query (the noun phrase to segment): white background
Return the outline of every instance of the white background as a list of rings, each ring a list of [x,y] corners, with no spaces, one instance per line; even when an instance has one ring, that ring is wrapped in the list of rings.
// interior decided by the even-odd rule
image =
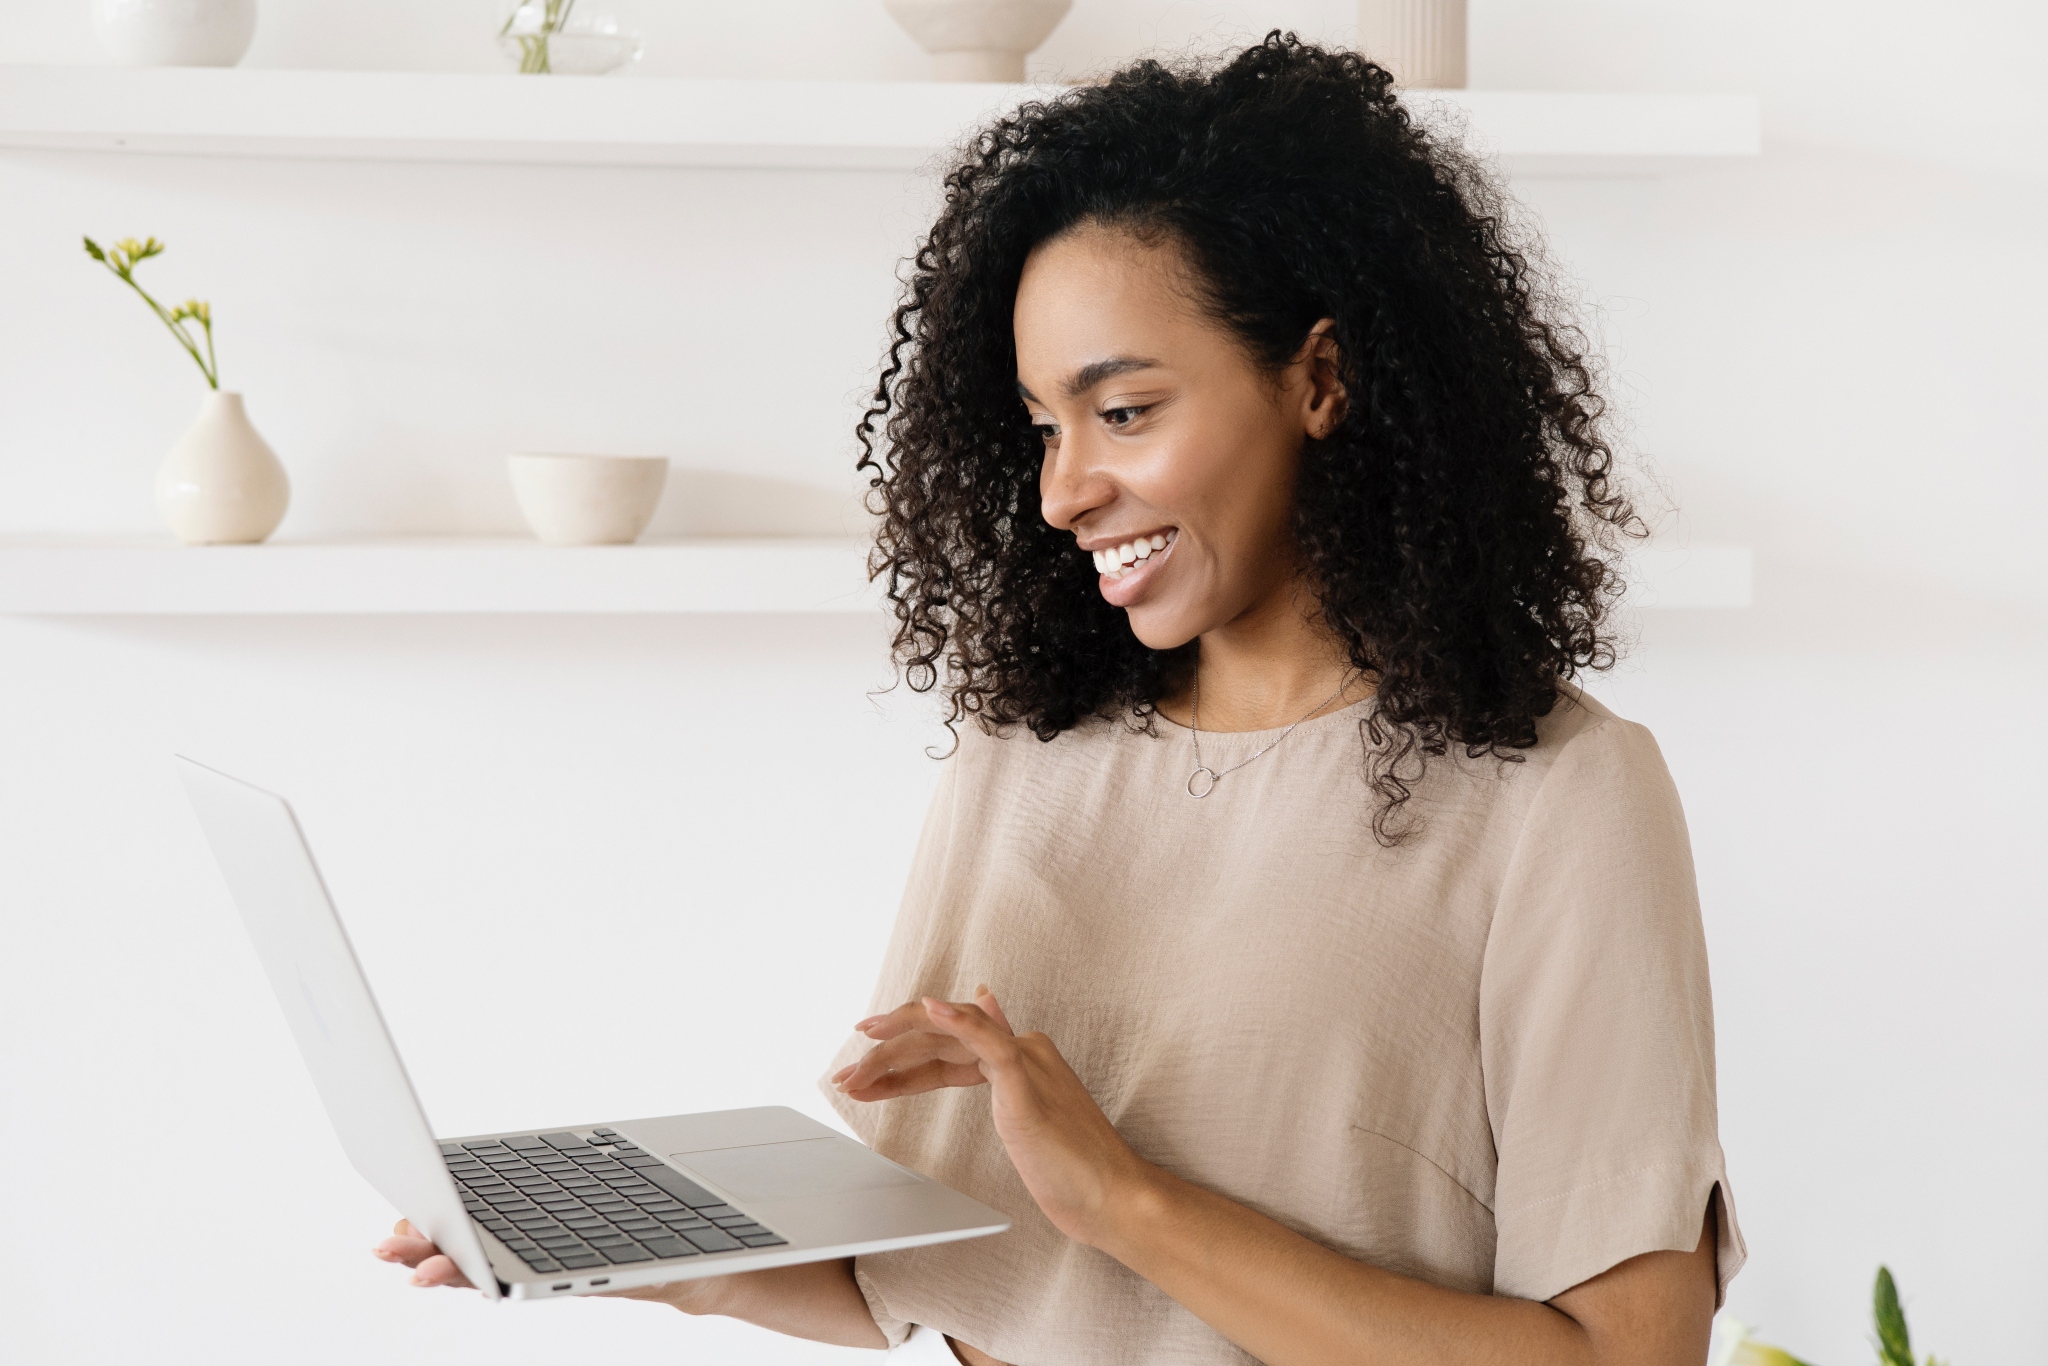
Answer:
[[[44,1364],[871,1360],[635,1304],[487,1307],[468,1295],[413,1293],[365,1252],[392,1216],[341,1160],[164,759],[183,748],[295,796],[437,1125],[444,1133],[777,1101],[824,1115],[811,1081],[865,1001],[935,768],[920,706],[868,693],[888,678],[876,625],[848,618],[0,619],[0,1357]],[[1669,535],[1757,546],[1754,609],[1646,614],[1631,659],[1598,690],[1659,733],[1692,818],[1717,985],[1724,1140],[1753,1257],[1730,1308],[1820,1366],[1866,1359],[1868,1280],[1880,1260],[1899,1273],[1921,1344],[1964,1366],[2040,1360],[2047,1335],[2048,1010],[2040,984],[2048,582],[2042,566],[2045,20],[2022,0],[1473,1],[1473,83],[1498,88],[1760,91],[1766,156],[1658,181],[1532,181],[1518,187],[1595,309],[1641,468],[1674,508]],[[148,476],[199,403],[197,377],[125,293],[78,252],[78,234],[156,234],[172,247],[147,278],[215,303],[224,375],[291,467],[296,503],[281,535],[517,530],[499,461],[512,448],[662,452],[684,467],[801,482],[829,510],[851,490],[848,431],[928,189],[896,174],[306,164],[7,152],[0,170],[0,533],[154,533]],[[871,0],[616,1],[649,41],[640,75],[918,79],[924,58]],[[490,0],[265,1],[251,66],[495,69]],[[1277,24],[1346,39],[1351,6],[1326,0],[1231,5],[1081,0],[1033,70],[1074,76],[1153,47],[1212,46]],[[0,0],[0,62],[99,62],[83,0]]]

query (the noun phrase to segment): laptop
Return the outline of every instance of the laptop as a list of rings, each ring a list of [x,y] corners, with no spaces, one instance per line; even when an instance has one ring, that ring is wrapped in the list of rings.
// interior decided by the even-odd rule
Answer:
[[[283,798],[181,756],[177,767],[343,1149],[358,1172],[446,1254],[487,1298],[525,1299],[587,1294],[999,1234],[1010,1226],[1005,1216],[787,1107],[762,1107],[436,1139],[291,809]]]

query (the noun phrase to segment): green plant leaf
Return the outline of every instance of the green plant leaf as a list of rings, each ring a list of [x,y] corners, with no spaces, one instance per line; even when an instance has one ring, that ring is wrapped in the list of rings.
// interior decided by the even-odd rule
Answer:
[[[106,262],[106,253],[88,236],[83,239],[86,253],[94,260],[102,263]]]
[[[1915,1366],[1906,1319],[1898,1297],[1895,1282],[1887,1267],[1880,1265],[1873,1292],[1873,1311],[1882,1366]]]

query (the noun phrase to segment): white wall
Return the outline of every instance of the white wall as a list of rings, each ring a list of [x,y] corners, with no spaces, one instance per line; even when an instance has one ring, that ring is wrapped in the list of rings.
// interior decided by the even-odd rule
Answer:
[[[576,1354],[791,1363],[852,1357],[644,1307],[592,1302],[507,1309],[405,1291],[363,1252],[390,1215],[341,1162],[162,759],[187,747],[296,796],[438,1125],[449,1131],[780,1100],[822,1114],[809,1081],[863,1003],[933,772],[919,708],[866,695],[885,675],[877,629],[856,619],[0,620],[0,1357],[41,1363],[344,1363],[402,1351],[433,1362],[544,1362]],[[1963,1365],[2042,1357],[2048,1020],[2035,966],[2048,947],[2037,880],[2048,596],[2035,527],[2044,503],[2041,380],[2044,19],[2023,3],[1473,0],[1474,83],[1502,87],[1759,90],[1766,96],[1766,157],[1658,182],[1532,182],[1520,188],[1596,306],[1636,445],[1678,509],[1674,533],[1758,547],[1755,609],[1646,616],[1632,660],[1600,690],[1660,733],[1693,821],[1719,992],[1724,1136],[1754,1257],[1731,1307],[1821,1366],[1864,1358],[1867,1280],[1880,1259],[1900,1274],[1922,1344]],[[298,500],[283,535],[515,528],[497,461],[512,446],[665,452],[691,468],[757,473],[846,494],[849,423],[926,190],[895,175],[324,165],[0,152],[0,534],[152,532],[147,475],[198,401],[185,361],[77,250],[78,233],[155,233],[172,251],[147,268],[167,292],[213,299],[225,371],[291,466]],[[867,0],[617,4],[650,38],[644,74],[916,78],[922,57]],[[268,1],[252,65],[489,69],[495,5]],[[1236,6],[1083,0],[1037,63],[1049,75],[1279,24],[1341,35],[1350,6],[1314,0]],[[83,3],[0,0],[0,61],[98,61]]]

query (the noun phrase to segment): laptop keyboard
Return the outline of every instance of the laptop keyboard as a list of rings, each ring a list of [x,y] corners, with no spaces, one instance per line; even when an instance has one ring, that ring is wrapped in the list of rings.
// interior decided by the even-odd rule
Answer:
[[[470,1215],[537,1272],[544,1273],[684,1257],[785,1244],[780,1237],[607,1127],[581,1134],[566,1131],[439,1146]]]

